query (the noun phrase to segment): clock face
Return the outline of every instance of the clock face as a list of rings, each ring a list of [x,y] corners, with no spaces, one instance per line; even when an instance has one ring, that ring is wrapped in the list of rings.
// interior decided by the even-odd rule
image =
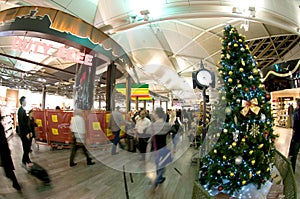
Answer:
[[[211,73],[207,70],[203,69],[204,70],[200,70],[197,74],[196,79],[198,82],[200,84],[205,86],[209,86],[212,82],[212,77]]]

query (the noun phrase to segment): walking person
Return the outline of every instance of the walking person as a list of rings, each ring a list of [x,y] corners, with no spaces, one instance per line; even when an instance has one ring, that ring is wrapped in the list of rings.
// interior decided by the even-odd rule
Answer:
[[[30,134],[32,138],[31,140],[30,147],[30,152],[32,151],[31,146],[32,148],[32,140],[37,138],[36,137],[35,127],[39,126],[35,123],[33,115],[33,110],[31,109],[28,113],[28,122]]]
[[[87,165],[91,165],[95,164],[90,157],[90,156],[85,146],[85,131],[86,133],[85,122],[83,116],[83,111],[80,109],[76,109],[74,112],[74,117],[71,119],[70,128],[72,132],[73,136],[73,140],[69,164],[71,168],[72,167],[77,165],[78,164],[74,162],[75,156],[78,149],[78,148],[82,148],[83,152],[86,157]]]
[[[14,165],[11,157],[11,153],[9,147],[5,133],[4,127],[3,126],[1,122],[2,119],[1,114],[1,110],[0,112],[0,166],[4,169],[6,177],[10,179],[11,180],[13,184],[11,185],[17,190],[21,190],[21,188],[18,182],[14,172]]]
[[[112,111],[110,118],[109,125],[108,123],[108,128],[110,128],[114,136],[112,149],[111,153],[112,155],[116,155],[117,154],[116,149],[117,145],[119,144],[122,149],[125,147],[120,143],[120,137],[121,125],[125,125],[126,123],[126,122],[123,118],[122,114],[119,109],[121,108],[118,106],[117,106],[115,111]]]
[[[141,154],[141,156],[140,160],[143,161],[145,160],[145,155],[148,142],[148,140],[150,136],[149,134],[146,134],[146,129],[150,126],[151,122],[150,119],[147,118],[146,115],[147,114],[145,110],[141,110],[139,113],[139,117],[138,115],[136,119],[136,123],[135,127],[137,131],[137,135],[139,142],[139,150]]]
[[[297,107],[294,113],[293,131],[292,139],[290,144],[289,153],[290,161],[291,159],[292,167],[295,174],[295,172],[296,163],[298,152],[299,154],[300,144],[300,99],[298,99],[297,102]]]
[[[293,119],[294,112],[294,108],[292,103],[290,103],[288,108],[289,122],[289,128],[293,128],[293,121],[294,117]]]
[[[32,163],[29,157],[29,155],[31,148],[32,138],[32,134],[30,131],[28,119],[28,117],[25,110],[26,104],[26,98],[27,97],[23,96],[19,99],[21,107],[18,110],[18,129],[20,138],[21,138],[23,150],[22,162],[22,166],[25,168],[32,166]]]
[[[177,117],[176,116],[176,112],[173,110],[170,111],[170,116],[169,123],[171,127],[170,132],[172,137],[173,147],[173,153],[177,152],[176,151],[176,147],[179,139],[179,135],[178,133],[180,126],[179,118]]]
[[[166,159],[167,154],[166,143],[167,135],[170,130],[170,125],[164,121],[166,121],[166,115],[164,111],[161,107],[157,107],[153,113],[153,117],[154,121],[147,129],[146,133],[152,135],[151,140],[152,148],[154,152],[155,156],[156,172],[156,177],[153,184],[152,189],[154,191],[158,185],[163,183],[166,179],[163,175],[165,171],[165,167],[166,165],[165,163],[161,163],[161,159],[162,160]]]

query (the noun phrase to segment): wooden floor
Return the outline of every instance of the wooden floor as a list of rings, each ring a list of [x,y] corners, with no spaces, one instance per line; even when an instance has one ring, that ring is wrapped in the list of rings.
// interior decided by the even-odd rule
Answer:
[[[97,149],[91,150],[96,164],[91,166],[87,166],[83,154],[79,150],[76,157],[77,166],[70,168],[69,161],[70,149],[53,150],[48,146],[41,144],[38,151],[36,146],[31,154],[31,160],[37,162],[47,169],[52,181],[50,185],[45,185],[39,180],[27,173],[21,166],[21,156],[22,154],[20,138],[16,135],[10,138],[9,142],[14,162],[16,168],[15,172],[23,191],[19,192],[11,187],[11,183],[4,175],[3,169],[0,169],[0,199],[7,199],[26,198],[30,199],[51,198],[67,199],[88,198],[115,199],[126,198],[123,168],[124,164],[126,172],[125,173],[128,189],[128,195],[130,199],[170,199],[174,199],[191,198],[192,194],[193,183],[196,175],[196,165],[191,162],[191,158],[197,151],[191,146],[175,153],[177,160],[166,168],[166,180],[163,184],[159,185],[158,189],[153,193],[151,189],[152,182],[155,176],[154,167],[151,161],[145,163],[139,160],[139,154],[122,151],[117,155],[113,156],[110,155],[110,145],[105,149]],[[292,133],[292,129],[280,128],[276,127],[274,131],[280,135],[275,147],[286,156]],[[300,157],[297,162],[296,177],[298,187],[300,187]],[[300,197],[300,188],[297,193]]]
[[[21,156],[22,152],[20,138],[15,135],[9,141],[13,159],[16,168],[15,172],[23,191],[19,192],[11,187],[11,181],[4,177],[3,169],[0,169],[0,199],[4,198],[7,199],[25,198],[32,199],[48,198],[71,199],[84,198],[93,199],[91,198],[115,199],[126,198],[125,184],[122,165],[126,165],[126,170],[125,174],[128,188],[128,195],[130,199],[140,199],[163,198],[161,199],[191,198],[192,194],[193,182],[195,179],[196,164],[191,163],[191,158],[197,152],[193,147],[188,147],[184,154],[180,154],[180,151],[176,152],[177,161],[167,166],[165,175],[166,181],[158,187],[154,193],[151,190],[152,182],[155,176],[154,168],[151,162],[138,161],[140,157],[138,153],[129,153],[126,151],[121,151],[118,155],[110,156],[110,147],[98,151],[95,149],[91,151],[94,156],[95,165],[87,166],[84,156],[79,149],[76,158],[77,166],[70,168],[69,161],[70,149],[52,150],[49,146],[41,145],[38,151],[35,147],[31,155],[31,160],[38,163],[47,169],[52,181],[50,185],[45,186],[42,182],[29,174],[21,167]],[[121,161],[113,161],[118,158]],[[132,168],[130,169],[132,165],[137,166]]]

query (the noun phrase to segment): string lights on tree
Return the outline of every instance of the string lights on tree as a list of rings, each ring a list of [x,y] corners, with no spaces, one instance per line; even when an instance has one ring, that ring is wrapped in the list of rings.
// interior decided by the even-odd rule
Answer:
[[[226,102],[226,115],[222,130],[215,133],[220,133],[219,139],[214,147],[202,160],[199,175],[199,182],[208,190],[216,190],[216,192],[223,192],[233,196],[238,193],[247,185],[253,185],[259,190],[270,178],[270,172],[274,159],[274,155],[275,149],[274,142],[277,136],[273,132],[273,120],[271,112],[271,104],[265,97],[267,92],[261,82],[261,78],[259,72],[256,67],[257,63],[251,54],[249,48],[245,43],[245,37],[239,33],[233,26],[227,25],[224,29],[224,35],[222,41],[222,50],[219,73],[224,82],[224,86],[220,88],[220,102]]]

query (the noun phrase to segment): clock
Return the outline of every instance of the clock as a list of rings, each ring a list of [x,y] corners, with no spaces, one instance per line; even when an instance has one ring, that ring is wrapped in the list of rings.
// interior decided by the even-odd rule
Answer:
[[[199,87],[197,88],[204,89],[202,88],[207,87],[211,86],[214,87],[214,74],[208,70],[206,69],[201,69],[198,71],[193,73],[193,86],[194,88]]]

